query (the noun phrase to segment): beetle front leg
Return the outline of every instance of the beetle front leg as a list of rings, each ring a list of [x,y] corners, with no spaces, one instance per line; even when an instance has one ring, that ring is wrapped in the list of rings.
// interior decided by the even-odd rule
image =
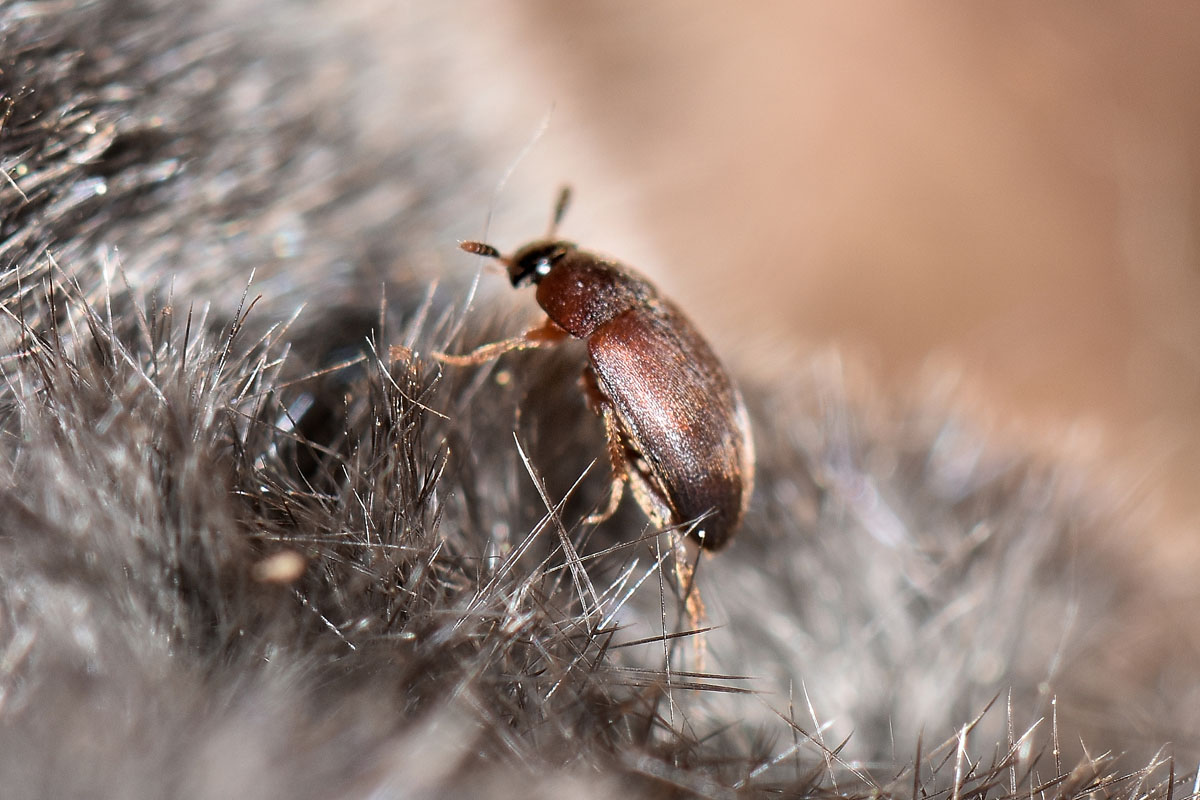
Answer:
[[[489,362],[510,351],[539,348],[555,345],[568,337],[568,333],[547,317],[543,323],[516,337],[483,345],[468,353],[460,355],[454,355],[442,352],[436,352],[432,355],[438,360],[456,366],[469,366]]]

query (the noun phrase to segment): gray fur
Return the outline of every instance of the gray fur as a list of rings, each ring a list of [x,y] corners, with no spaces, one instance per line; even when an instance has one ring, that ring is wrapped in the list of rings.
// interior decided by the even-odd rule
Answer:
[[[514,355],[482,369],[441,369],[428,353],[484,340],[503,326],[484,312],[458,313],[467,284],[457,275],[430,289],[463,218],[484,206],[473,172],[478,147],[444,112],[416,110],[384,157],[355,140],[337,92],[314,95],[320,65],[354,51],[333,29],[293,42],[285,32],[320,10],[269,4],[238,24],[200,5],[115,1],[71,4],[9,3],[0,8],[3,37],[1,164],[12,180],[0,188],[3,384],[0,388],[0,777],[4,797],[730,796],[1029,795],[1183,796],[1196,756],[1194,636],[1136,552],[1137,531],[1075,465],[994,443],[946,394],[883,397],[832,354],[786,365],[778,385],[743,385],[758,437],[759,487],[739,539],[697,571],[712,623],[703,660],[685,630],[670,573],[652,566],[667,547],[631,505],[595,532],[579,523],[605,494],[601,432],[578,392],[579,348]],[[272,580],[267,567],[299,554],[304,570]]]

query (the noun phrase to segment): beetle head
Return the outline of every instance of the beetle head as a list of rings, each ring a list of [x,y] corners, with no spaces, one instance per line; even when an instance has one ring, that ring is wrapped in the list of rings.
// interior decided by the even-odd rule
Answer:
[[[523,247],[505,261],[512,286],[517,287],[531,283],[536,284],[551,271],[555,264],[571,251],[576,249],[576,245],[567,241],[538,240]]]
[[[529,283],[536,284],[551,271],[555,263],[578,247],[573,243],[555,239],[554,234],[569,205],[571,194],[569,186],[564,186],[560,190],[546,237],[528,244],[509,256],[504,256],[493,246],[482,242],[468,241],[460,242],[460,248],[468,252],[494,259],[504,266],[514,287],[518,287]]]
[[[460,248],[467,252],[494,259],[504,266],[514,287],[518,287],[529,283],[536,284],[549,273],[555,263],[577,247],[571,242],[552,240],[538,240],[525,246],[510,256],[504,256],[495,247],[481,242],[465,241],[460,243]]]

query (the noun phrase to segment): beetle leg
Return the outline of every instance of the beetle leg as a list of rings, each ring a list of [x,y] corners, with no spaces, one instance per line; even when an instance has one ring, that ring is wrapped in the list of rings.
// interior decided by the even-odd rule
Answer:
[[[594,373],[590,366],[584,369],[582,380],[589,405],[603,420],[607,442],[607,447],[611,468],[612,480],[609,499],[605,509],[586,518],[584,524],[597,524],[611,518],[617,510],[622,499],[629,476],[624,443],[614,408],[600,390]]]
[[[624,446],[621,439],[614,412],[610,405],[606,404],[601,413],[603,418],[608,444],[608,450],[612,472],[612,479],[609,498],[606,508],[601,512],[593,514],[586,518],[585,524],[595,524],[605,521],[613,516],[620,505],[628,479],[627,467],[624,454]]]
[[[546,347],[556,344],[566,338],[569,334],[548,318],[543,323],[516,337],[483,345],[468,353],[460,355],[454,355],[438,351],[432,355],[438,360],[456,366],[469,366],[489,362],[510,351]]]
[[[679,590],[683,597],[685,607],[692,630],[698,630],[706,624],[707,620],[706,608],[698,588],[695,584],[695,575],[698,565],[699,547],[694,561],[686,542],[686,537],[679,531],[672,531],[669,535],[673,549],[674,571]],[[706,647],[706,643],[702,635],[697,635],[695,642],[695,653],[702,668]]]

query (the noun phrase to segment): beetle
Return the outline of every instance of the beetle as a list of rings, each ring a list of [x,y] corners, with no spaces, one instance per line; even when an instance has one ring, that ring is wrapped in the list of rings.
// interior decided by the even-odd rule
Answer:
[[[648,280],[623,264],[580,249],[576,244],[554,237],[569,202],[569,187],[561,190],[547,235],[505,255],[488,243],[461,241],[462,250],[493,259],[505,267],[514,288],[536,285],[536,299],[547,319],[520,336],[482,346],[464,355],[437,354],[441,361],[458,365],[481,364],[511,350],[550,346],[572,336],[586,342],[588,358],[581,380],[590,406],[603,420],[612,472],[611,494],[605,511],[590,516],[587,522],[601,522],[616,513],[627,484],[644,512],[656,525],[686,527],[701,548],[714,551],[727,545],[744,516],[754,483],[754,451],[749,421],[742,397],[705,339],[676,305],[660,295]]]

